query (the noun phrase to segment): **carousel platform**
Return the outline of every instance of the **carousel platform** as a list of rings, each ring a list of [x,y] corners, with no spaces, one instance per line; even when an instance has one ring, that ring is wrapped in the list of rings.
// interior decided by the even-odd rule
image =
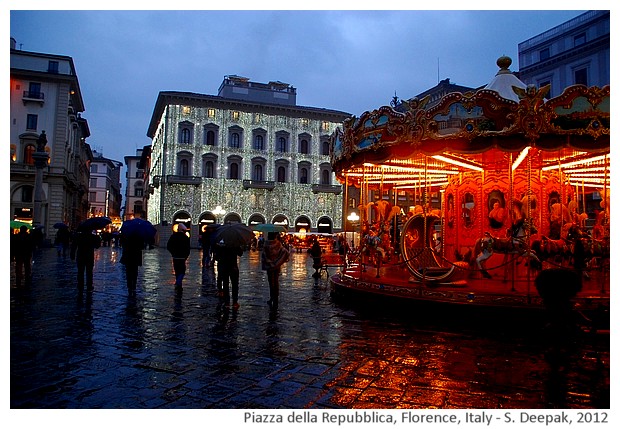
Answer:
[[[434,281],[431,276],[428,281],[419,281],[417,276],[413,276],[401,265],[383,265],[378,271],[374,266],[353,264],[342,268],[330,277],[332,292],[336,297],[395,305],[405,311],[422,311],[438,317],[447,314],[456,315],[460,317],[477,318],[498,323],[505,321],[528,321],[534,324],[544,323],[548,315],[548,308],[535,287],[535,275],[525,276],[521,274],[504,280],[502,273],[492,273],[490,280],[476,273],[472,275],[465,273],[446,282]],[[582,281],[582,288],[572,300],[573,307],[579,315],[584,329],[601,332],[609,330],[609,312],[610,304],[609,277],[604,270],[594,270],[588,273],[589,278]]]

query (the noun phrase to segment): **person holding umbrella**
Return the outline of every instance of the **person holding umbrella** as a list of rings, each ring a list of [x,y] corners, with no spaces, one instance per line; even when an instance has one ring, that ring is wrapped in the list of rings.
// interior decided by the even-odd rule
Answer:
[[[55,243],[57,247],[57,252],[58,256],[66,257],[68,251],[70,247],[71,235],[69,228],[66,224],[62,223],[56,223],[53,228],[57,228],[57,231],[55,239]]]
[[[170,253],[172,257],[175,276],[175,288],[178,292],[182,290],[182,283],[186,270],[186,261],[190,253],[190,237],[186,234],[187,228],[182,222],[173,227],[173,233],[170,237],[167,243],[167,249]]]
[[[120,230],[121,234],[120,241],[122,248],[122,256],[119,262],[125,266],[128,290],[131,292],[135,291],[137,284],[138,271],[140,266],[142,266],[142,252],[146,244],[152,244],[157,231],[153,225],[148,221],[138,218],[134,218],[124,222]]]
[[[94,251],[100,247],[101,243],[100,238],[95,230],[86,228],[78,228],[72,241],[70,253],[71,260],[75,260],[77,264],[78,277],[77,286],[80,292],[84,290],[85,276],[86,278],[86,286],[88,291],[93,290]]]
[[[231,298],[229,284],[232,286],[232,294],[233,308],[238,308],[239,282],[239,277],[238,256],[243,256],[243,248],[238,245],[234,245],[228,246],[224,240],[220,240],[214,247],[214,253],[218,271],[218,287],[221,280],[224,304],[228,306]]]
[[[270,297],[268,304],[272,310],[276,310],[278,308],[279,300],[279,278],[281,267],[289,259],[289,252],[282,244],[279,238],[275,232],[270,232],[268,235],[268,240],[265,244],[262,251],[261,256],[262,269],[266,271],[270,290]]]

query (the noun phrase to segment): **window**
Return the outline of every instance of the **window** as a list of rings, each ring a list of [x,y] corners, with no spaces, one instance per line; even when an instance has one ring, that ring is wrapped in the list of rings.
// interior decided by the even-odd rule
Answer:
[[[21,202],[33,202],[33,187],[31,186],[22,186],[21,191]]]
[[[92,164],[90,169],[91,173],[98,173],[98,165],[96,164]]]
[[[143,195],[143,188],[141,187],[135,187],[134,190],[134,196],[137,197],[142,197]]]
[[[550,53],[549,48],[545,48],[539,51],[539,60],[542,61],[549,59],[550,55]]]
[[[52,73],[56,74],[59,73],[59,62],[50,60],[48,63],[48,73]]]
[[[135,176],[135,178],[142,178],[144,175],[144,171],[142,170],[137,170]]]
[[[34,114],[28,114],[27,117],[26,124],[26,128],[29,130],[35,130],[37,129],[38,115]]]
[[[237,162],[232,162],[229,166],[229,179],[239,179],[239,164],[235,163]]]
[[[322,144],[322,155],[330,156],[330,146],[329,141],[324,141]]]
[[[575,83],[576,84],[588,85],[588,72],[587,68],[582,68],[574,71],[574,75]]]
[[[91,178],[90,181],[90,185],[88,185],[92,188],[96,188],[97,186],[97,178]]]
[[[187,144],[191,143],[190,142],[190,133],[189,129],[185,128],[184,127],[181,131],[181,134],[180,143]]]
[[[286,169],[284,166],[280,166],[277,170],[277,181],[281,183],[287,182],[286,181]]]
[[[304,154],[308,154],[309,152],[309,148],[308,141],[304,139],[300,141],[300,153]]]
[[[204,166],[204,177],[210,178],[214,178],[215,176],[215,169],[214,162],[211,160],[206,160]]]
[[[327,121],[323,121],[322,124],[322,130],[325,131],[329,131],[329,122]]]
[[[306,184],[310,183],[310,173],[312,164],[306,161],[303,161],[298,163],[298,167],[297,169],[298,175],[297,179],[298,183],[302,184]]]
[[[329,185],[330,183],[330,173],[328,170],[324,169],[321,173],[321,184],[325,185]]]
[[[41,87],[41,83],[37,82],[30,82],[29,85],[28,98],[38,99],[42,99]]]
[[[207,112],[209,118],[214,118],[215,116],[215,109],[211,108],[209,108]]]
[[[134,214],[140,214],[140,216],[143,212],[143,206],[141,201],[136,201],[134,204],[133,210]]]
[[[286,140],[284,137],[280,137],[278,138],[278,142],[277,151],[280,152],[286,152]]]
[[[264,150],[264,137],[261,135],[256,135],[254,141],[254,149],[257,150]]]
[[[236,121],[238,121],[240,117],[240,113],[237,111],[233,111],[232,114],[232,119]]]
[[[213,123],[209,123],[203,127],[204,139],[204,144],[211,146],[217,146],[219,127]]]
[[[97,202],[97,193],[95,192],[89,192],[89,202],[93,203],[96,202]]]
[[[574,36],[574,47],[577,47],[586,43],[586,36],[585,32]]]
[[[182,176],[189,176],[189,163],[187,159],[181,159],[179,164],[180,166],[179,174]]]
[[[23,161],[24,163],[30,165],[34,165],[34,161],[33,154],[35,151],[35,146],[33,144],[29,144],[24,147]]]
[[[184,151],[180,151],[182,152],[177,153],[177,175],[184,176],[192,176],[192,156],[193,156],[190,152]]]
[[[179,143],[184,144],[190,144],[193,142],[194,124],[188,121],[184,121],[179,123],[178,134],[178,139]]]
[[[214,146],[215,144],[215,132],[212,130],[208,130],[206,136],[206,144],[209,145]]]
[[[302,118],[301,121],[302,126],[304,127],[308,127],[309,123],[309,119],[307,118]]]
[[[252,179],[258,181],[263,181],[263,166],[259,164],[255,164],[254,167]]]
[[[240,138],[239,133],[234,132],[231,135],[230,147],[235,148],[239,148],[240,146]]]
[[[217,155],[210,153],[202,155],[202,164],[203,168],[202,173],[203,177],[210,178],[216,178]]]

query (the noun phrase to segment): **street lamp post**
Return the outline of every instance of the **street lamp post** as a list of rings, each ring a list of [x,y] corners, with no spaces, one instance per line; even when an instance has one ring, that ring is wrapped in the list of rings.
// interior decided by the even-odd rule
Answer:
[[[355,246],[355,241],[354,243],[355,235],[354,237],[355,231],[355,227],[358,221],[359,221],[359,217],[355,212],[351,212],[347,219],[351,224],[352,226],[352,244],[354,248]]]

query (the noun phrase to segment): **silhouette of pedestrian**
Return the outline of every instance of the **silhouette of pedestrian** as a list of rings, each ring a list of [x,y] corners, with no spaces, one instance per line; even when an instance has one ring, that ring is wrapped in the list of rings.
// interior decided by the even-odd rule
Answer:
[[[261,256],[262,269],[266,271],[270,290],[270,297],[268,304],[272,310],[277,309],[279,304],[279,277],[281,270],[281,266],[289,259],[289,252],[282,244],[279,238],[275,233],[269,233],[267,242],[264,245]]]
[[[227,247],[223,241],[219,241],[214,247],[214,252],[217,263],[218,277],[221,277],[223,297],[225,305],[228,305],[230,301],[230,292],[229,283],[232,287],[232,299],[234,308],[238,308],[239,282],[239,276],[238,257],[243,255],[243,250],[240,246],[232,247]]]
[[[27,284],[31,281],[32,256],[34,247],[34,239],[28,231],[28,226],[21,226],[19,232],[11,235],[10,251],[11,259],[15,261],[15,266],[16,286],[20,287],[24,278]]]
[[[322,254],[322,250],[320,245],[317,239],[314,239],[312,246],[308,249],[308,253],[312,256],[313,260],[313,267],[315,271],[312,276],[312,277],[316,278],[320,277],[320,271],[322,264],[321,265]]]
[[[167,243],[167,249],[170,253],[172,257],[175,276],[175,288],[178,292],[182,290],[182,282],[186,272],[186,261],[190,253],[190,237],[186,234],[187,228],[183,223],[176,224],[176,229],[173,225],[173,233],[170,237]]]
[[[136,234],[132,235],[121,235],[120,239],[122,247],[122,255],[120,261],[120,263],[124,265],[126,271],[127,285],[129,291],[134,291],[137,286],[137,280],[139,268],[142,264],[142,250],[144,249],[145,243],[142,237]]]
[[[78,230],[75,234],[72,241],[70,254],[71,260],[75,260],[77,264],[78,277],[77,282],[77,286],[80,291],[84,290],[85,277],[87,290],[93,290],[94,251],[101,246],[101,241],[95,230],[90,231],[84,230],[82,231]]]
[[[60,227],[57,232],[55,239],[55,243],[57,247],[57,253],[59,257],[62,253],[63,258],[67,256],[67,252],[70,248],[71,243],[71,234],[68,228],[64,227]]]

